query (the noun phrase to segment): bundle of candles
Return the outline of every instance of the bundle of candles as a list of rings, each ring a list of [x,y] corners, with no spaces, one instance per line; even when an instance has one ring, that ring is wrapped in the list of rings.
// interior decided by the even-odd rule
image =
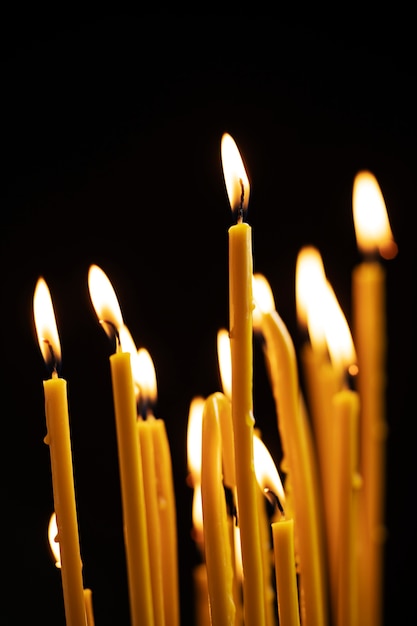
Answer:
[[[191,398],[188,426],[188,481],[193,490],[193,536],[202,558],[194,573],[196,622],[201,626],[298,626],[382,626],[386,420],[385,409],[385,372],[386,338],[384,269],[378,257],[391,258],[397,253],[381,191],[372,172],[359,171],[353,183],[353,214],[357,243],[365,258],[352,275],[353,337],[325,271],[319,251],[314,246],[301,247],[296,266],[297,315],[306,336],[299,364],[291,338],[275,307],[273,293],[264,275],[253,274],[252,229],[245,220],[249,201],[249,182],[244,163],[234,139],[225,133],[220,146],[227,195],[237,222],[229,228],[229,328],[218,332],[218,350],[222,389],[208,396]],[[149,407],[157,386],[152,360],[146,349],[137,347],[124,321],[114,288],[102,268],[92,264],[88,276],[90,296],[97,317],[114,348],[110,361],[117,439],[131,626],[178,625],[180,621],[176,507],[170,451],[164,420],[155,417]],[[61,571],[66,622],[68,626],[94,625],[92,592],[83,585],[71,447],[66,381],[59,376],[60,344],[51,296],[44,278],[39,278],[34,295],[34,319],[41,351],[52,377],[44,382],[47,437],[50,452],[54,506],[51,539]],[[253,412],[253,333],[262,335],[266,369],[275,403],[277,425],[283,453],[278,469],[255,423]]]

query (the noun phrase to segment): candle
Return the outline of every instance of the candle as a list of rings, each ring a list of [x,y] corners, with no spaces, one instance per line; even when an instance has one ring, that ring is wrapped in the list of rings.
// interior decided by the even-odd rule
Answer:
[[[368,171],[360,171],[355,178],[353,186],[353,217],[357,243],[365,258],[354,270],[352,275],[353,329],[358,356],[358,389],[361,400],[360,431],[360,472],[364,481],[360,497],[361,533],[361,553],[360,614],[364,624],[379,625],[382,620],[383,552],[386,533],[384,519],[385,497],[384,489],[385,477],[387,424],[385,404],[386,370],[385,271],[377,257],[378,253],[385,258],[393,258],[397,251],[388,220],[384,198],[375,176]]]
[[[243,221],[243,213],[247,209],[249,196],[249,183],[241,157],[234,141],[228,134],[224,134],[221,143],[222,159],[226,185],[231,207],[238,212],[238,223],[229,228],[229,306],[232,377],[232,416],[233,424],[238,517],[241,539],[243,574],[243,588],[244,620],[246,626],[261,626],[265,625],[264,598],[264,587],[257,502],[257,488],[253,460],[253,436],[254,424],[252,394],[253,349],[252,344],[253,339],[252,316],[253,303],[252,294],[252,228]]]
[[[275,308],[272,292],[266,279],[257,273],[254,278],[256,285],[260,282],[265,284],[255,294],[256,304],[260,312],[257,319],[265,339],[265,349],[272,389],[277,409],[278,425],[286,459],[287,481],[291,479],[291,496],[294,512],[295,538],[299,559],[300,582],[303,601],[301,605],[301,622],[306,625],[318,626],[327,624],[326,570],[324,559],[324,536],[317,463],[312,442],[312,437],[300,397],[296,357],[294,347],[285,324]]]
[[[165,604],[170,607],[171,615],[177,615],[178,604],[175,597],[164,588],[164,568],[169,569],[169,577],[173,574],[171,563],[162,556],[162,536],[169,532],[169,526],[160,519],[159,481],[157,475],[157,470],[161,465],[157,456],[154,440],[159,433],[155,433],[155,418],[152,412],[151,405],[156,402],[156,375],[154,366],[149,352],[144,348],[137,349],[132,337],[126,326],[121,328],[120,335],[121,348],[131,354],[133,379],[136,389],[136,397],[139,414],[137,424],[141,456],[148,538],[154,621],[155,626],[171,623],[165,619]],[[166,472],[168,480],[170,478],[163,462],[162,478]]]
[[[336,620],[338,588],[338,564],[340,546],[337,536],[339,525],[338,515],[339,491],[335,476],[335,470],[341,458],[335,444],[334,396],[342,387],[348,372],[353,374],[357,371],[355,351],[349,327],[335,294],[326,276],[320,254],[316,249],[310,246],[301,249],[297,259],[296,286],[298,316],[301,323],[306,325],[311,342],[303,346],[302,359],[313,421],[320,473],[323,500],[326,541],[333,618]]]
[[[279,624],[281,626],[299,626],[300,622],[300,614],[298,596],[296,571],[294,549],[294,524],[293,519],[283,519],[272,523],[275,568]]]
[[[57,541],[59,541],[65,615],[67,626],[79,626],[86,623],[86,616],[83,589],[82,573],[73,471],[67,392],[67,383],[65,379],[58,377],[57,370],[60,360],[60,344],[53,306],[48,286],[43,278],[39,278],[35,289],[33,306],[35,324],[40,348],[45,362],[52,369],[52,378],[44,382],[45,409],[47,429],[46,441],[50,452],[54,505],[57,521]]]
[[[202,428],[202,454],[201,477],[203,523],[208,586],[209,594],[211,623],[217,626],[234,626],[236,606],[233,597],[233,571],[226,505],[222,475],[222,449],[220,421],[216,394],[212,394],[206,400],[204,406]]]
[[[129,592],[131,618],[133,626],[153,623],[153,610],[151,580],[147,536],[145,501],[142,466],[140,456],[139,438],[137,434],[137,414],[135,393],[131,365],[131,357],[129,352],[121,352],[118,338],[123,321],[116,295],[108,278],[98,266],[92,264],[88,275],[90,294],[98,319],[109,336],[116,339],[117,351],[110,356],[110,361],[118,450],[124,529],[124,536]]]

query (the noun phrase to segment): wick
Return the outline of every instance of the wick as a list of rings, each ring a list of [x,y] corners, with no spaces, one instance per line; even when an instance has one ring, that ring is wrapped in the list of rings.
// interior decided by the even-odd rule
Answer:
[[[118,329],[112,321],[106,320],[101,320],[100,318],[99,322],[103,327],[106,333],[110,338],[115,340],[116,348],[116,352],[119,352],[121,348],[120,337]]]
[[[245,190],[244,184],[242,179],[240,177],[239,182],[241,188],[240,205],[239,203],[238,214],[237,223],[240,223],[239,224],[243,222],[244,206]]]
[[[52,343],[47,339],[43,338],[42,340],[47,346],[49,350],[50,355],[50,359],[48,360],[52,365],[52,378],[56,378],[58,377],[57,366],[57,361]]]
[[[285,512],[280,500],[275,492],[274,492],[270,489],[266,487],[263,491],[265,495],[268,499],[271,504],[274,508],[278,508],[278,509],[284,517],[285,516]]]

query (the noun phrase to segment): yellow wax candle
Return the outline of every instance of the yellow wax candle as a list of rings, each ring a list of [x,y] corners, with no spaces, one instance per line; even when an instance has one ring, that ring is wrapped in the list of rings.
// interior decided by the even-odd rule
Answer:
[[[118,352],[111,355],[110,359],[116,426],[124,526],[124,534],[128,579],[131,616],[133,626],[138,626],[144,623],[152,624],[154,619],[146,518],[146,510],[140,447],[137,432],[137,422],[136,401],[133,383],[130,354],[126,352]]]
[[[297,364],[294,347],[285,324],[274,308],[272,292],[270,290],[268,299],[257,303],[261,311],[259,324],[265,339],[265,349],[272,389],[277,409],[278,425],[286,458],[287,469],[291,484],[291,502],[294,511],[295,539],[299,555],[300,584],[302,589],[301,620],[304,625],[324,626],[327,622],[326,571],[324,553],[324,535],[320,493],[317,487],[319,483],[317,463],[312,444],[312,437],[303,407],[298,382]]]
[[[202,436],[202,454],[201,477],[203,524],[211,623],[217,626],[233,626],[235,618],[235,606],[233,598],[233,573],[225,497],[222,474],[222,447],[218,408],[216,396],[212,395],[206,399],[203,413]]]
[[[60,344],[50,292],[44,279],[40,278],[37,283],[34,295],[34,315],[39,344],[46,363],[51,365],[53,371],[52,378],[43,382],[47,431],[45,442],[49,447],[51,462],[52,484],[57,527],[57,536],[55,540],[59,542],[65,614],[67,626],[78,626],[86,624],[86,616],[84,599],[82,573],[73,471],[67,392],[67,381],[57,376],[56,368],[60,357]]]
[[[279,622],[280,626],[300,626],[300,613],[298,595],[294,548],[294,524],[293,519],[282,519],[272,523],[272,530],[273,538],[278,610]]]
[[[116,339],[116,352],[110,356],[110,362],[119,464],[120,479],[123,515],[124,537],[131,618],[133,626],[153,623],[153,609],[150,564],[149,560],[144,488],[140,446],[137,430],[137,410],[131,359],[129,351],[121,351],[120,332],[126,330],[116,294],[110,281],[101,268],[93,264],[89,270],[88,281],[91,300],[99,321],[108,336],[112,339]]]
[[[358,465],[358,435],[359,395],[354,391],[346,389],[336,393],[333,400],[334,406],[334,426],[335,436],[334,440],[336,465],[334,469],[335,475],[336,490],[338,494],[337,525],[337,580],[336,623],[340,626],[356,626],[358,622],[358,614],[357,595],[358,591],[357,566],[358,551],[357,538],[357,497],[360,481],[357,471]]]
[[[155,626],[165,624],[164,609],[164,599],[163,580],[162,575],[164,564],[162,560],[161,545],[161,535],[158,500],[156,472],[156,461],[154,452],[153,435],[152,430],[154,420],[144,420],[140,418],[137,423],[140,446],[145,499],[145,505],[148,534],[149,559],[150,563],[154,621]]]
[[[230,135],[224,134],[222,140],[222,159],[225,172],[225,179],[232,210],[237,210],[239,215],[237,224],[229,228],[229,326],[231,357],[232,382],[231,387],[237,501],[242,553],[244,620],[246,626],[265,626],[264,598],[264,587],[257,501],[257,487],[253,459],[253,435],[254,425],[252,391],[253,365],[253,338],[252,315],[253,306],[252,289],[252,228],[241,220],[249,199],[249,182],[237,147]]]
[[[375,177],[369,171],[361,171],[355,178],[353,188],[353,212],[355,231],[358,246],[364,254],[374,258],[365,260],[354,269],[352,276],[353,330],[358,356],[358,389],[360,397],[360,468],[363,484],[359,499],[361,544],[360,551],[361,566],[360,601],[360,614],[364,619],[363,623],[378,626],[382,621],[383,561],[385,535],[385,487],[387,427],[385,401],[386,379],[386,359],[385,270],[375,258],[377,252],[385,258],[393,258],[398,251],[392,236],[383,196]]]
[[[180,620],[179,584],[176,505],[171,454],[164,420],[155,418],[152,422],[153,426],[152,431],[155,459],[155,465],[159,510],[161,549],[163,566],[162,571],[164,595],[164,605],[165,625],[170,626],[179,626]],[[153,420],[149,415],[148,419]]]

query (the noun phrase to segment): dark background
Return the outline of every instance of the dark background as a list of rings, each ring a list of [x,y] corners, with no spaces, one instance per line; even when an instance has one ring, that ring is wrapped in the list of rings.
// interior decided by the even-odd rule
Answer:
[[[311,243],[320,249],[327,274],[351,323],[351,271],[359,260],[352,221],[351,197],[353,178],[359,169],[371,169],[381,185],[400,254],[387,263],[388,359],[387,409],[389,428],[388,442],[386,580],[384,599],[386,625],[398,624],[398,610],[411,623],[416,614],[409,574],[414,549],[413,460],[415,408],[411,395],[414,381],[416,153],[415,48],[408,15],[343,14],[289,21],[274,17],[127,15],[26,14],[2,19],[1,94],[2,207],[1,250],[3,376],[2,461],[3,576],[0,621],[5,626],[39,623],[57,626],[65,623],[60,576],[49,555],[46,530],[53,507],[49,452],[43,441],[46,432],[42,380],[48,376],[33,332],[32,301],[36,281],[42,274],[51,289],[61,339],[63,376],[68,380],[68,387],[84,581],[93,591],[96,626],[129,624],[115,431],[108,357],[112,348],[98,324],[89,299],[86,273],[93,262],[102,267],[115,286],[126,322],[138,346],[148,348],[157,372],[158,400],[154,413],[165,420],[172,451],[177,496],[182,624],[192,618],[191,573],[197,557],[191,537],[191,490],[186,484],[186,428],[191,398],[218,390],[216,333],[228,324],[227,230],[232,222],[221,170],[220,141],[224,131],[234,136],[247,164],[252,187],[248,219],[254,229],[254,269],[268,277],[280,312],[298,349],[301,340],[296,324],[294,286],[296,256],[301,246]],[[260,352],[255,345],[254,416],[278,464],[280,452],[277,426]]]

